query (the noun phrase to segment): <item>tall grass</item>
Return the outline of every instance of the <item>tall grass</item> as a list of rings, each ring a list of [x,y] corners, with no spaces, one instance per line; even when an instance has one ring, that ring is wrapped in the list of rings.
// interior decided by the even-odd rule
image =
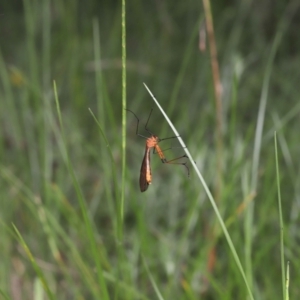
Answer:
[[[47,1],[23,0],[24,7],[6,12],[2,18],[5,28],[16,28],[13,35],[4,31],[0,51],[0,110],[1,128],[0,197],[1,201],[0,220],[1,239],[0,292],[4,299],[276,299],[299,298],[300,265],[298,244],[299,204],[298,119],[299,109],[297,83],[299,54],[288,46],[293,39],[298,4],[294,0],[287,8],[276,4],[275,21],[267,18],[275,15],[263,13],[265,2],[260,7],[242,4],[225,7],[221,3],[213,3],[212,13],[223,94],[223,145],[222,149],[223,183],[217,208],[211,195],[215,183],[218,160],[214,141],[216,113],[209,55],[198,51],[198,28],[204,17],[201,7],[192,2],[182,3],[160,2],[94,3]],[[170,120],[184,144],[165,141],[161,146],[168,158],[179,156],[186,150],[191,154],[189,166],[192,171],[189,179],[180,166],[164,165],[154,153],[151,158],[153,182],[146,193],[139,193],[138,178],[145,144],[135,136],[135,120],[125,114],[124,107],[132,109],[144,121],[153,106],[153,116],[148,124],[151,131],[162,138],[174,135],[166,120]],[[148,86],[166,114],[157,109],[142,82]],[[276,129],[278,144],[271,143]]]

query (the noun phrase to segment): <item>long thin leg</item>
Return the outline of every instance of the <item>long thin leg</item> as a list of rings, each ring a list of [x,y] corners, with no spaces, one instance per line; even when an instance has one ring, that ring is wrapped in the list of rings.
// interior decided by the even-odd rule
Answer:
[[[154,134],[149,130],[147,126],[153,111],[153,109],[152,107],[146,123],[145,126],[145,130],[152,135]]]
[[[138,133],[139,123],[140,121],[136,114],[132,111],[128,109],[124,109],[132,113],[135,117],[137,121],[136,131],[136,135],[146,139],[149,138]],[[154,134],[149,130],[147,126],[148,126],[148,123],[152,114],[153,109],[152,107],[146,123],[145,125],[145,129],[149,134],[153,136]],[[179,136],[172,136],[174,137],[162,138],[164,139],[159,139],[159,141],[161,141],[169,139],[177,138]]]
[[[139,121],[140,121],[136,114],[132,111],[128,109],[124,109],[132,113],[135,117],[137,121],[136,131],[136,135],[146,139],[149,137],[144,136],[138,133],[140,132],[138,132],[139,126]],[[147,131],[149,132],[148,129]],[[148,119],[149,121],[149,118]],[[152,133],[151,134],[152,136]]]
[[[168,161],[164,161],[163,163],[170,164],[182,165],[186,168],[188,177],[190,176],[189,167],[188,169],[187,162],[183,163],[181,163],[177,162],[179,163],[173,162],[182,158],[187,158],[186,154],[181,156]]]
[[[172,160],[167,160],[163,152],[159,146],[160,145],[156,145],[154,148],[153,153],[157,153],[159,156],[162,162],[163,163],[167,164],[171,164],[184,165],[187,170],[188,176],[189,178],[189,169],[187,165],[187,162],[184,163],[180,162],[175,162],[178,160],[182,158],[187,158],[187,156],[185,154],[179,157],[171,159]]]
[[[152,114],[153,110],[153,109],[152,107],[146,123],[145,126],[145,130],[152,135],[154,134],[149,130],[147,126],[148,126],[148,123]],[[159,141],[161,141],[169,139],[177,138],[179,136],[175,136],[173,137],[166,137],[168,138],[159,139]]]
[[[175,136],[171,137],[166,137],[168,138],[159,139],[159,142],[170,139],[178,138],[180,136]]]

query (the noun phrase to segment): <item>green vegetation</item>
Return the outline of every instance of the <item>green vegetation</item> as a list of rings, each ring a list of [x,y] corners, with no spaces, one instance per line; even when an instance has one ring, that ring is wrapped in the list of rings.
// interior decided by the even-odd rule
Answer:
[[[300,299],[299,218],[300,211],[299,115],[300,41],[298,37],[300,26],[298,1],[256,2],[247,1],[215,2],[211,4],[214,32],[210,32],[209,6],[196,1],[136,1],[126,3],[126,23],[122,22],[122,1],[91,1],[26,0],[0,4],[0,154],[0,237],[0,299],[11,299],[290,299]],[[146,193],[140,193],[138,181],[145,141],[135,135],[136,119],[126,112],[125,106],[135,112],[141,120],[141,134],[150,111],[154,107],[148,128],[161,138],[176,135],[167,122],[171,120],[186,146],[184,150],[178,140],[162,141],[160,145],[168,159],[190,152],[192,160],[188,162],[190,178],[181,165],[163,165],[155,153],[151,158],[153,181]],[[212,66],[211,45],[214,37],[218,53],[216,60],[220,71],[222,108],[217,100],[218,72]],[[207,36],[200,40],[206,44],[206,51],[199,50],[199,31],[204,34],[206,19]],[[142,83],[147,85],[167,115],[166,119]]]

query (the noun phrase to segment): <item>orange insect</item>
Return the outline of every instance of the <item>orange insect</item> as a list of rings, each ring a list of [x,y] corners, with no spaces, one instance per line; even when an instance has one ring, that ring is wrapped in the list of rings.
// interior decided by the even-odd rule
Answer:
[[[161,159],[162,163],[171,164],[177,164],[185,166],[187,170],[189,177],[189,169],[185,163],[178,163],[174,161],[188,156],[185,155],[169,160],[166,159],[163,152],[158,143],[164,140],[170,139],[177,138],[177,136],[161,139],[154,135],[147,127],[150,118],[152,113],[153,109],[151,109],[148,119],[145,125],[145,129],[150,135],[150,137],[142,136],[144,135],[139,134],[138,130],[139,124],[139,119],[134,112],[128,109],[125,109],[130,112],[134,115],[137,120],[136,135],[146,139],[146,145],[145,152],[141,167],[139,183],[141,192],[145,192],[148,188],[149,184],[151,184],[152,180],[152,176],[150,164],[150,151],[153,147],[153,153],[157,153]]]

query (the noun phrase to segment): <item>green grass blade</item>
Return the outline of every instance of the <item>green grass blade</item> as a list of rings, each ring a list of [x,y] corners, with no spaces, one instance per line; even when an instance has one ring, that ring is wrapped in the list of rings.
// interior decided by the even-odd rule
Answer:
[[[116,166],[114,160],[112,150],[110,146],[109,142],[102,127],[100,123],[90,108],[89,110],[91,114],[98,126],[100,131],[100,133],[103,138],[107,149],[109,154],[111,164],[110,167],[112,171],[113,176],[113,180],[115,188],[116,190],[118,186],[118,184],[116,170]],[[118,228],[118,224],[115,222],[115,228]],[[118,234],[117,232],[116,237],[118,240]],[[117,193],[115,195],[117,198]],[[115,219],[113,220],[114,222],[115,220]]]
[[[122,22],[121,26],[122,28],[122,180],[121,195],[120,212],[119,210],[120,215],[119,234],[119,238],[121,241],[123,235],[122,231],[123,231],[122,227],[124,214],[124,204],[125,192],[126,160],[126,110],[125,112],[126,104],[126,0],[122,0]]]
[[[289,262],[288,260],[287,265],[286,278],[285,293],[285,300],[289,300],[289,287],[290,273],[289,266]]]
[[[153,287],[156,293],[158,299],[160,300],[164,300],[164,298],[161,294],[155,281],[152,275],[146,262],[144,256],[143,258],[143,263],[145,267],[147,273],[149,277]]]
[[[152,98],[169,124],[175,135],[178,136],[178,140],[185,152],[190,161],[191,165],[192,165],[204,188],[207,195],[216,214],[218,220],[225,236],[233,256],[239,270],[243,278],[249,294],[250,299],[254,300],[253,296],[240,260],[237,253],[230,236],[216,204],[214,199],[208,187],[197,166],[193,158],[181,137],[169,118],[154,96],[145,83],[143,83]]]
[[[100,286],[103,299],[109,299],[106,283],[103,274],[102,267],[97,247],[96,238],[94,234],[93,227],[90,219],[88,215],[88,211],[86,206],[82,192],[77,179],[69,157],[68,152],[66,148],[67,142],[66,144],[66,139],[63,128],[63,124],[62,119],[60,107],[58,99],[57,91],[55,81],[54,83],[54,90],[57,112],[61,129],[61,133],[63,142],[65,160],[70,174],[72,178],[72,180],[80,206],[84,221],[86,229],[87,234],[89,238],[91,248],[97,269],[97,273],[98,279]]]
[[[260,161],[261,150],[263,130],[266,110],[268,97],[270,86],[270,78],[271,78],[274,60],[284,33],[288,26],[290,19],[287,15],[291,7],[288,7],[286,14],[284,14],[279,24],[272,44],[268,55],[264,78],[262,88],[256,126],[255,138],[253,152],[253,162],[252,167],[251,186],[252,192],[256,192],[257,188],[258,178],[258,172]],[[252,231],[254,219],[254,207],[256,203],[252,202],[247,211],[246,218],[246,230],[245,234],[246,238],[246,267],[247,275],[251,288],[253,283],[252,260],[252,241],[253,233]]]
[[[5,300],[10,300],[10,299],[7,294],[5,294],[0,288],[0,294],[3,298]]]
[[[278,161],[278,156],[277,139],[277,135],[275,131],[274,138],[275,155],[276,173],[277,184],[278,198],[279,220],[280,222],[280,252],[281,260],[282,280],[282,285],[283,299],[287,299],[285,297],[285,283],[286,281],[285,276],[285,272],[284,251],[284,225],[282,211],[281,191],[280,184],[280,177]]]
[[[13,223],[13,227],[18,237],[21,244],[29,259],[39,278],[43,286],[45,291],[50,299],[54,300],[55,298],[52,292],[42,271],[36,261],[34,257],[19,231],[15,226]]]

